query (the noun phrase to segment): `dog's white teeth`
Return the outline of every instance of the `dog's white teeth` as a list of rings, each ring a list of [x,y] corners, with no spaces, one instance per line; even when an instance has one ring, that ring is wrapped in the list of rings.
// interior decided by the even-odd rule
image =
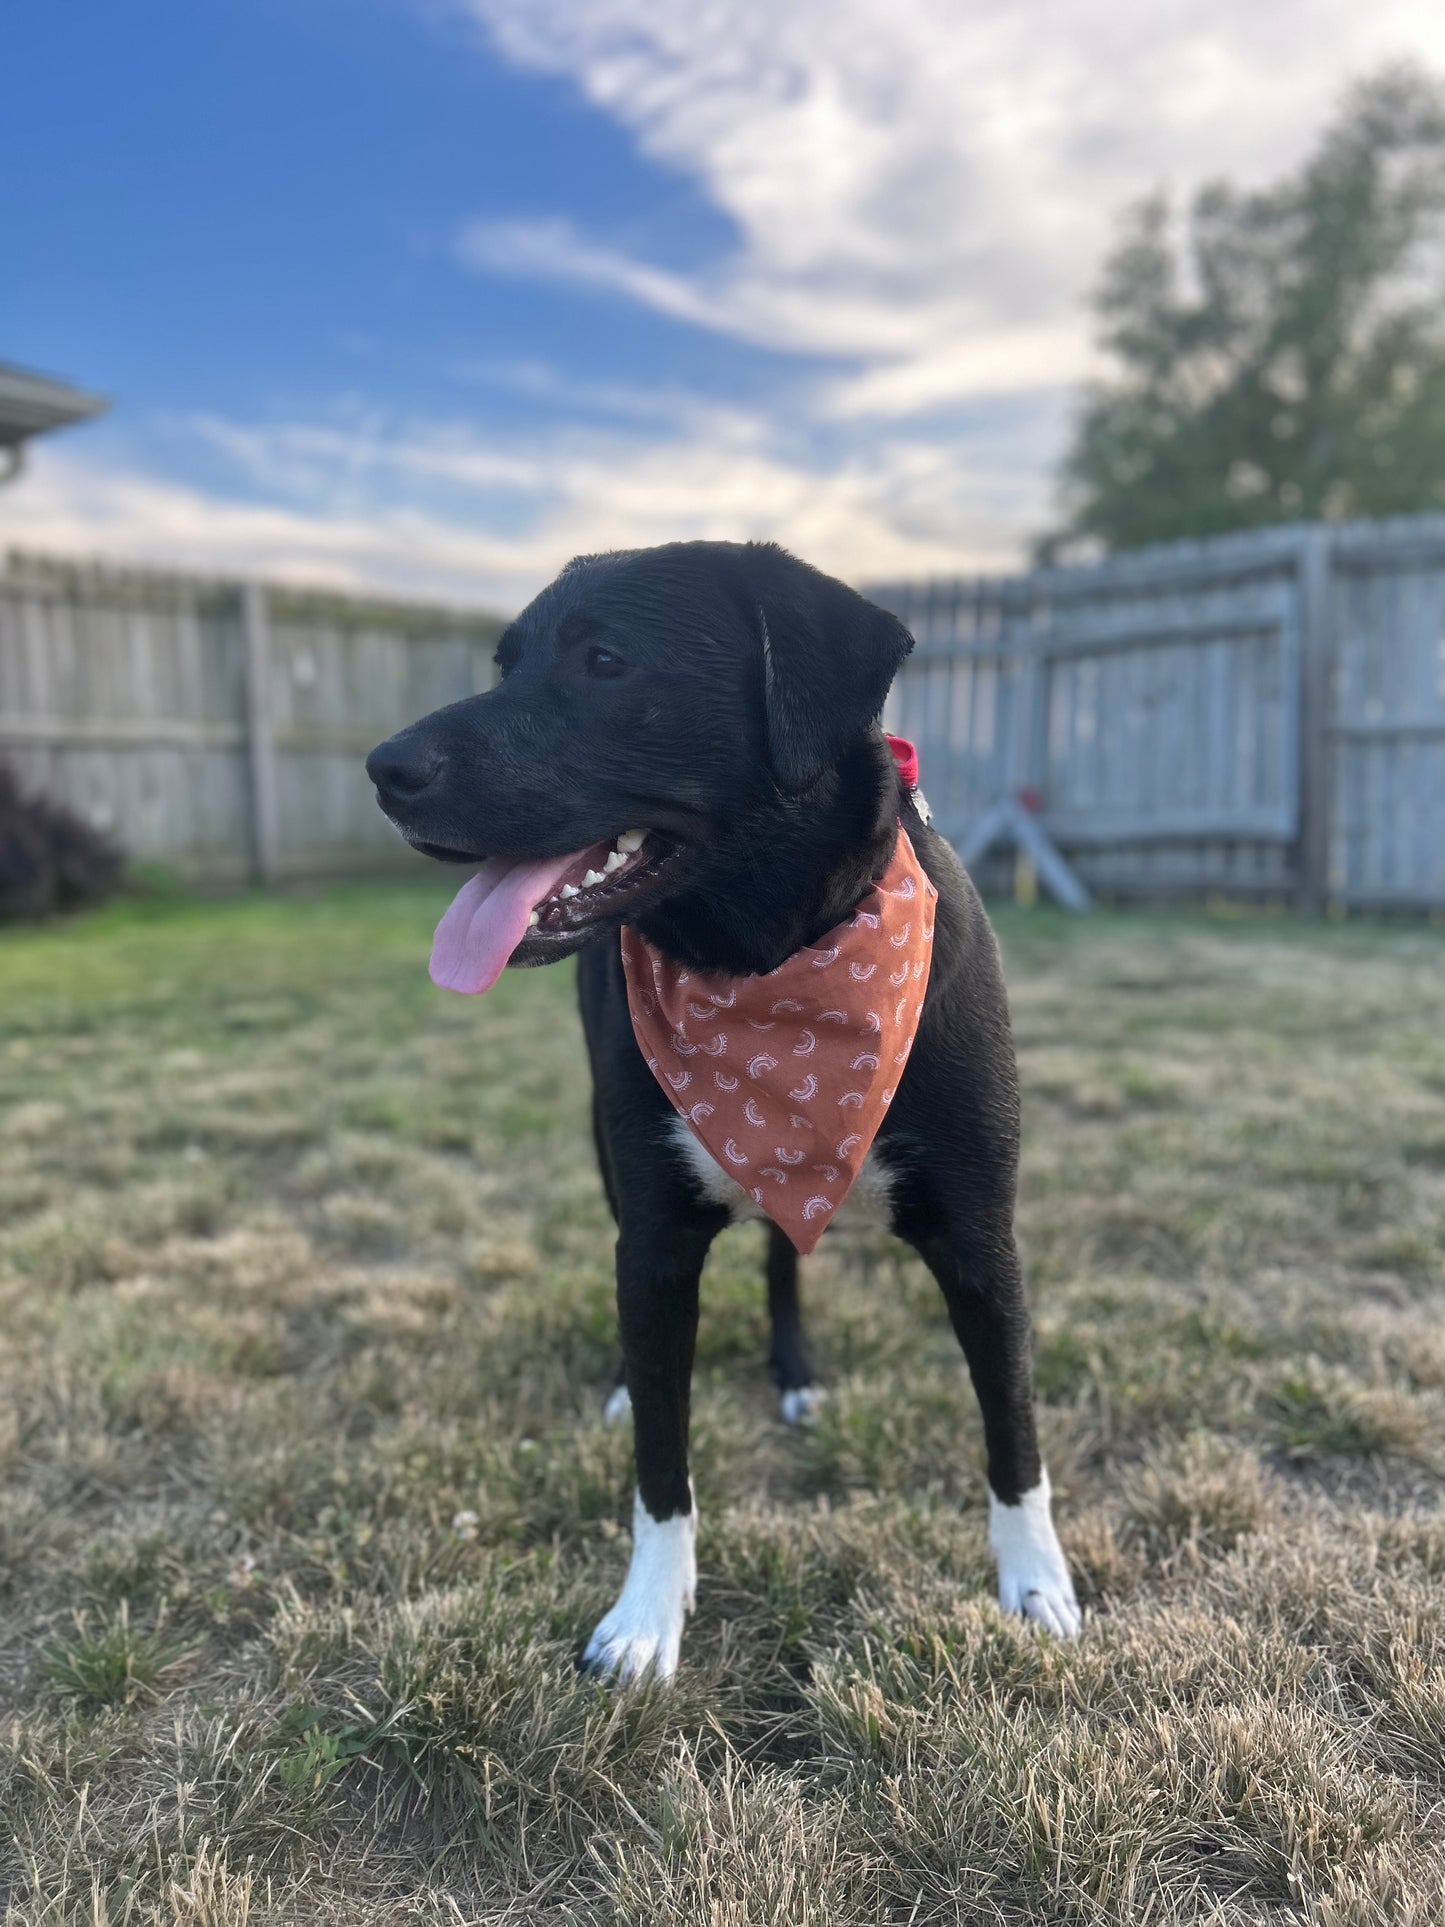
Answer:
[[[616,840],[616,849],[625,855],[633,853],[640,848],[645,839],[647,831],[638,829],[631,829],[620,834]]]
[[[539,912],[534,909],[529,916],[528,923],[529,927],[535,927],[539,924],[540,920]]]
[[[569,899],[575,897],[579,892],[578,887],[569,883],[563,885],[560,892],[560,896],[564,899]]]
[[[583,882],[584,888],[593,886],[600,883],[604,880],[603,873],[591,868],[584,877]]]
[[[609,853],[604,865],[604,873],[609,874],[624,865],[627,860],[626,855],[615,849]]]

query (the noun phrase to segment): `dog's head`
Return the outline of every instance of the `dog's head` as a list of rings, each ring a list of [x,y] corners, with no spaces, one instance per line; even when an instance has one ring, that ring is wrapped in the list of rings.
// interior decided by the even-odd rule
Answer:
[[[415,848],[440,859],[480,866],[439,927],[432,976],[453,989],[486,990],[506,965],[551,962],[681,890],[703,891],[735,861],[740,837],[765,852],[769,822],[796,816],[822,778],[865,736],[912,641],[896,618],[772,544],[694,542],[578,558],[518,616],[499,640],[497,688],[436,711],[381,744],[366,760],[382,808]]]

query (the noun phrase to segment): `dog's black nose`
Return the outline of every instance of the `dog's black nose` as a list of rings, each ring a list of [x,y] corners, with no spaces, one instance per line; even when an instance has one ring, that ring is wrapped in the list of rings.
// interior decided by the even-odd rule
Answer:
[[[435,746],[409,739],[404,733],[379,744],[367,757],[366,770],[384,803],[403,803],[415,800],[435,779],[443,765],[443,756]]]

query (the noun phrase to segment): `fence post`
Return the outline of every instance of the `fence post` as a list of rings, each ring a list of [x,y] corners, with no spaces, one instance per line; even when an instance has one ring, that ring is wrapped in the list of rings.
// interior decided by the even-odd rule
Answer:
[[[245,654],[246,688],[246,738],[249,767],[254,875],[262,882],[273,882],[278,872],[278,806],[275,754],[270,724],[269,683],[270,642],[266,592],[261,582],[247,581],[241,589],[241,615]]]
[[[1317,915],[1324,911],[1330,895],[1329,871],[1333,804],[1331,755],[1334,665],[1332,535],[1327,525],[1305,530],[1298,551],[1299,635],[1299,791],[1297,907],[1304,914]]]

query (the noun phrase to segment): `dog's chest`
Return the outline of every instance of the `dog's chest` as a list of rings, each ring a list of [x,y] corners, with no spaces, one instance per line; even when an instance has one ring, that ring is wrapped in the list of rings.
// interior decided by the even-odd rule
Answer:
[[[749,1192],[725,1171],[680,1116],[672,1118],[669,1129],[675,1147],[705,1199],[728,1208],[734,1220],[765,1221],[766,1215]],[[834,1225],[881,1226],[890,1227],[893,1176],[876,1143],[870,1149],[859,1173],[831,1221]]]

